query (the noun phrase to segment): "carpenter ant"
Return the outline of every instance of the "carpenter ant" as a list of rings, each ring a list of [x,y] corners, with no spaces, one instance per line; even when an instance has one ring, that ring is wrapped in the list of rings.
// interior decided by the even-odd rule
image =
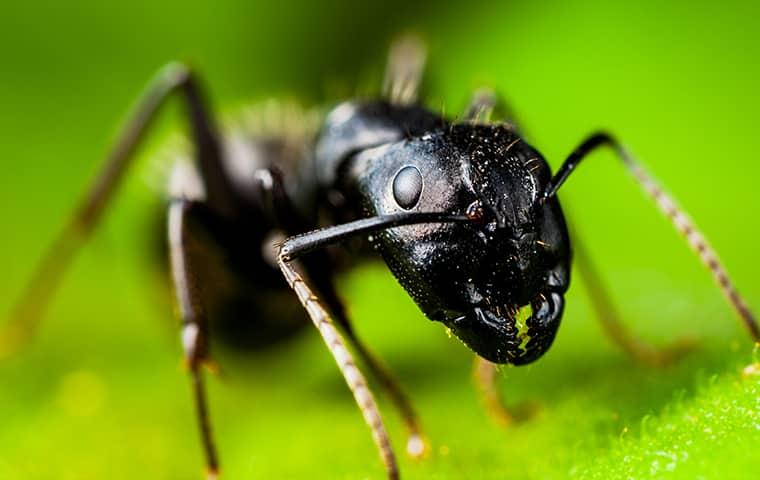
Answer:
[[[478,369],[487,395],[493,396],[493,364],[525,365],[541,357],[552,344],[562,316],[570,275],[571,250],[567,226],[556,193],[583,159],[600,147],[613,147],[625,165],[705,264],[755,341],[760,341],[759,327],[704,237],[614,137],[605,133],[593,133],[572,152],[553,176],[544,158],[522,138],[509,117],[490,122],[487,117],[503,107],[490,92],[476,94],[464,119],[453,121],[420,105],[417,98],[425,55],[421,44],[410,37],[400,40],[391,50],[382,98],[346,101],[329,112],[314,139],[295,142],[287,135],[247,143],[244,148],[232,148],[232,137],[220,135],[209,113],[197,76],[181,65],[168,65],[149,87],[85,199],[39,265],[2,336],[5,354],[31,336],[63,272],[99,220],[156,114],[170,96],[177,94],[186,102],[195,149],[193,168],[177,168],[172,176],[168,214],[170,268],[182,322],[181,340],[192,381],[209,479],[216,477],[219,465],[210,427],[201,366],[210,361],[208,344],[209,320],[243,314],[266,304],[284,320],[292,303],[281,298],[290,286],[332,353],[373,435],[389,479],[399,478],[396,460],[373,396],[344,342],[344,336],[390,396],[409,430],[408,453],[421,456],[425,446],[417,418],[395,380],[356,336],[332,283],[336,262],[325,248],[351,238],[368,239],[381,253],[389,268],[427,317],[445,325],[482,359]],[[678,354],[678,349],[658,350],[631,337],[607,310],[603,290],[596,288],[595,301],[609,335],[633,357],[659,364]],[[216,277],[205,274],[212,249],[217,251],[227,272],[235,279],[222,295]],[[587,259],[580,265],[593,273]]]

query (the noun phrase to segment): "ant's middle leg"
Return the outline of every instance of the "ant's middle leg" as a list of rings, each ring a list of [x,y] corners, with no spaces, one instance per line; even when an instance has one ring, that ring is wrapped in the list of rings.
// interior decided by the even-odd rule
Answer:
[[[207,479],[214,479],[218,477],[219,462],[213,438],[204,382],[202,367],[211,365],[209,345],[208,306],[204,302],[207,298],[202,277],[203,265],[207,264],[214,247],[213,242],[219,233],[215,216],[207,206],[200,202],[181,198],[172,200],[169,207],[168,224],[168,236],[171,274],[182,324],[181,338],[184,355],[184,362],[191,376],[193,394],[206,463]]]

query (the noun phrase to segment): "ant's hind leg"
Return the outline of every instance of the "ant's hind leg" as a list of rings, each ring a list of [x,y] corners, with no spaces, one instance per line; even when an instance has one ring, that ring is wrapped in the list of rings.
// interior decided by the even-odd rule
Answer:
[[[635,360],[648,365],[657,366],[663,366],[673,363],[695,348],[698,342],[694,339],[689,337],[682,338],[667,346],[658,347],[638,338],[629,331],[622,322],[612,300],[609,292],[605,287],[593,262],[576,236],[574,244],[574,251],[577,265],[593,308],[607,336],[628,355]]]
[[[205,225],[204,218],[205,212],[203,204],[187,200],[173,200],[169,207],[168,226],[168,235],[172,278],[182,324],[181,339],[185,357],[185,363],[191,376],[193,393],[206,463],[207,479],[216,479],[218,475],[219,463],[212,434],[203,376],[202,367],[210,362],[208,343],[208,323],[202,299],[202,287],[200,283],[199,266],[205,251],[210,248],[201,235],[200,228]]]
[[[495,364],[476,355],[473,370],[473,376],[482,402],[489,416],[498,424],[505,427],[527,420],[536,415],[540,407],[533,403],[523,403],[513,406],[508,406],[497,385],[498,366]]]
[[[156,117],[171,96],[176,93],[185,101],[198,161],[198,166],[203,175],[203,184],[209,204],[222,214],[230,213],[235,205],[221,162],[221,150],[217,141],[214,123],[206,108],[198,79],[188,68],[180,64],[169,64],[158,73],[138,101],[137,106],[108,154],[100,171],[76,210],[39,261],[32,276],[12,308],[9,320],[0,331],[0,358],[10,355],[32,339],[43,317],[44,312],[69,265],[100,221],[126,172],[136,157],[136,151],[150,130]]]

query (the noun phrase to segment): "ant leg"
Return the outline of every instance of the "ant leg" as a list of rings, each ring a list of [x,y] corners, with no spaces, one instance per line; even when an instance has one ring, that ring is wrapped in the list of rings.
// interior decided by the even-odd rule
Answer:
[[[532,417],[537,413],[538,407],[531,403],[524,403],[511,407],[507,405],[497,386],[497,381],[498,365],[497,365],[476,355],[473,370],[473,376],[477,386],[481,400],[489,416],[499,425],[503,427],[507,427],[526,420]]]
[[[182,323],[181,339],[185,357],[185,363],[191,375],[193,394],[206,462],[207,480],[218,478],[219,464],[212,433],[203,375],[201,368],[210,364],[208,337],[208,321],[202,304],[198,262],[208,247],[199,236],[197,229],[203,224],[204,204],[178,198],[169,205],[168,236],[172,278]]]
[[[612,341],[634,360],[653,366],[664,366],[672,363],[696,347],[696,340],[686,337],[666,347],[657,347],[633,335],[620,320],[620,317],[611,299],[610,293],[606,288],[595,265],[576,235],[574,246],[574,251],[578,267],[582,277],[593,308],[602,324],[604,331]]]
[[[148,86],[138,103],[136,108],[107,157],[100,172],[70,219],[42,257],[32,277],[14,305],[8,322],[0,334],[0,358],[11,354],[32,338],[55,291],[69,265],[100,220],[116,189],[135,156],[137,150],[161,108],[174,92],[181,93],[187,105],[200,169],[202,173],[208,203],[221,213],[229,214],[234,207],[234,200],[221,164],[221,151],[216,138],[215,128],[205,108],[197,79],[186,67],[178,64],[168,64]]]
[[[281,253],[278,257],[278,264],[287,282],[297,295],[301,304],[306,310],[334,358],[350,389],[361,411],[366,422],[369,426],[383,462],[389,479],[394,480],[399,479],[399,474],[395,456],[385,427],[375,400],[363,375],[356,365],[342,337],[334,325],[327,311],[300,274],[296,270],[289,259],[284,258]]]
[[[602,131],[590,136],[571,153],[550,181],[543,194],[543,201],[551,199],[572,172],[588,154],[602,146],[608,146],[613,148],[629,171],[646,192],[656,203],[659,208],[669,219],[686,240],[689,246],[711,273],[715,281],[726,298],[735,311],[755,342],[760,344],[760,329],[752,313],[743,299],[736,290],[725,269],[719,260],[716,253],[705,238],[696,228],[689,218],[638,163],[628,151],[612,136]]]
[[[473,375],[480,394],[481,400],[484,405],[489,416],[498,424],[505,427],[514,423],[514,416],[507,406],[496,385],[496,378],[497,370],[496,365],[476,355],[473,370]]]
[[[395,39],[390,49],[383,87],[383,97],[393,104],[400,105],[410,105],[418,102],[420,86],[422,81],[426,57],[426,49],[420,38],[410,34]]]

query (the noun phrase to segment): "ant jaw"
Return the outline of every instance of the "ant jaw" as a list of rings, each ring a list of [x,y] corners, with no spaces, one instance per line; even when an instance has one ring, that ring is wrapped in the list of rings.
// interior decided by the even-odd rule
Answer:
[[[491,363],[521,365],[533,362],[545,353],[551,345],[557,330],[564,306],[564,298],[560,293],[554,292],[540,293],[531,303],[521,307],[515,306],[494,307],[488,308],[474,307],[470,313],[458,317],[444,322],[461,341],[477,354]]]
[[[498,312],[476,306],[471,312],[453,319],[444,322],[459,339],[479,356],[497,364],[511,363],[511,359],[521,353],[520,347],[521,341],[518,337],[518,330],[514,316],[509,314],[515,309],[508,309],[504,312],[500,307]]]

